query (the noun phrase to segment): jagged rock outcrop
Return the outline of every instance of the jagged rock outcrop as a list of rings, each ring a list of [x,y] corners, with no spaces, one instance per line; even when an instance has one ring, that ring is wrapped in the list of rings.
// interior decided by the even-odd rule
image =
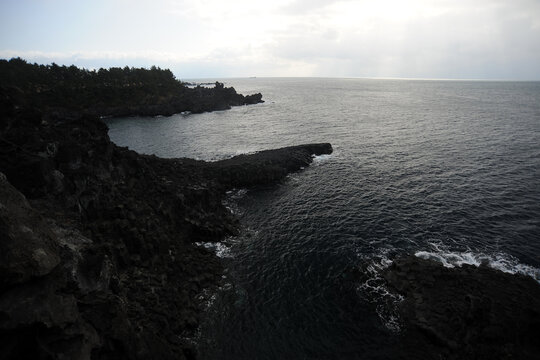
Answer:
[[[81,257],[80,250],[91,241],[78,234],[63,232],[45,219],[31,207],[25,197],[10,184],[4,175],[0,172],[0,233],[2,240],[0,244],[0,292],[0,358],[40,358],[49,353],[68,358],[83,358],[99,345],[100,339],[95,330],[83,318],[70,286],[86,276],[79,269]]]
[[[447,268],[437,262],[412,256],[394,259],[392,265],[383,272],[388,288],[404,297],[398,309],[404,327],[402,335],[400,355],[404,358],[417,359],[537,359],[540,353],[540,284],[529,276],[504,273],[484,265],[478,267],[470,265],[454,268]]]
[[[54,239],[54,235],[43,222],[39,215],[31,208],[25,197],[13,188],[7,180],[4,174],[0,173],[0,228],[0,232],[5,236],[0,243],[0,289],[29,281],[33,278],[43,276],[51,272],[60,262],[59,249]]]

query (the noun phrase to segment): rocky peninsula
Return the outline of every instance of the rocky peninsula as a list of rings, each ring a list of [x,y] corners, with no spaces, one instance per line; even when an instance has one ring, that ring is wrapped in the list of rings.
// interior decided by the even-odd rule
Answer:
[[[238,233],[238,222],[222,203],[226,190],[279,181],[289,173],[309,165],[313,155],[332,153],[331,144],[311,144],[261,152],[210,163],[186,158],[166,159],[138,154],[109,141],[107,126],[95,115],[125,115],[124,111],[103,111],[85,107],[82,97],[68,97],[71,107],[55,103],[59,88],[39,75],[37,79],[46,84],[54,95],[47,99],[39,90],[38,81],[28,82],[27,87],[3,86],[0,90],[0,270],[0,359],[43,358],[50,359],[193,359],[197,354],[192,339],[196,334],[201,311],[208,295],[221,279],[223,268],[214,252],[194,244],[199,241],[214,242]],[[215,110],[238,104],[230,101],[223,102],[222,92],[236,94],[217,85],[208,102],[199,99],[194,107],[182,107],[183,111]],[[156,114],[153,108],[142,105],[140,109],[125,108],[132,114]]]

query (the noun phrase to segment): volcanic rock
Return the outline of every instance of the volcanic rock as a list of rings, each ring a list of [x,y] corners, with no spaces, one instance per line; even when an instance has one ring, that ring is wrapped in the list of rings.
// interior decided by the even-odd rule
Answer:
[[[94,116],[63,110],[44,112],[14,100],[13,96],[4,93],[0,131],[0,243],[0,359],[42,358],[51,359],[188,359],[197,356],[192,339],[196,336],[200,315],[213,289],[219,285],[223,271],[221,263],[214,253],[194,243],[218,241],[238,232],[238,222],[222,203],[227,189],[276,181],[310,163],[313,154],[331,153],[330,144],[307,145],[269,151],[212,163],[187,159],[164,159],[138,154],[109,141],[106,124]]]
[[[404,358],[477,359],[539,359],[540,350],[540,284],[532,278],[524,275],[504,273],[484,265],[478,267],[470,265],[452,268],[448,268],[437,262],[410,256],[396,259],[391,266],[384,271],[383,276],[391,290],[402,295],[405,299],[399,306],[399,314],[404,325],[402,354]]]

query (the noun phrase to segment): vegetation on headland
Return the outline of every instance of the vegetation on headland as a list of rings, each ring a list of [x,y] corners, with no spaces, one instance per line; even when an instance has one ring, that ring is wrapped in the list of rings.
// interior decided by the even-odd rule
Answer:
[[[13,90],[34,106],[45,112],[59,108],[101,116],[158,115],[168,115],[188,111],[194,113],[228,109],[232,106],[251,104],[262,102],[262,94],[256,94],[245,96],[237,93],[235,89],[216,82],[214,87],[191,87],[176,78],[170,70],[153,66],[149,69],[129,67],[117,67],[95,70],[82,69],[75,66],[60,66],[54,63],[47,65],[31,64],[20,58],[14,58],[10,60],[0,60],[0,85]]]

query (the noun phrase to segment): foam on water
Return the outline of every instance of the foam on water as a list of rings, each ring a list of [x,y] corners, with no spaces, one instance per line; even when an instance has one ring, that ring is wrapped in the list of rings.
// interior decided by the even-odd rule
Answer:
[[[389,330],[396,333],[401,332],[401,324],[397,309],[398,305],[404,298],[400,295],[389,291],[384,280],[381,275],[384,270],[392,264],[392,259],[396,252],[404,252],[396,248],[380,248],[370,258],[363,254],[359,254],[361,258],[369,264],[363,268],[364,278],[357,288],[358,294],[376,305],[376,312],[383,325]],[[440,262],[444,266],[450,268],[459,267],[465,264],[477,266],[484,265],[507,273],[527,275],[540,282],[540,269],[521,263],[513,256],[501,252],[492,253],[469,250],[465,251],[451,251],[449,247],[437,242],[430,242],[430,250],[415,251],[415,256]]]
[[[327,161],[332,158],[332,154],[325,154],[321,155],[313,155],[313,165],[318,165],[322,162]]]
[[[376,304],[376,312],[383,325],[390,331],[397,333],[401,331],[401,325],[397,310],[397,306],[404,298],[400,295],[389,291],[384,280],[381,275],[382,271],[393,263],[388,257],[389,249],[381,248],[376,256],[372,259],[364,270],[366,278],[357,288],[359,295],[367,298],[368,301]]]
[[[502,253],[486,253],[470,251],[457,252],[449,251],[439,244],[431,243],[433,251],[417,251],[414,255],[420,258],[434,260],[439,262],[444,266],[449,268],[460,267],[465,264],[477,266],[486,265],[490,267],[507,273],[527,275],[540,282],[540,269],[534,267],[529,265],[520,263],[516,258],[508,254]]]
[[[232,257],[231,252],[230,245],[229,245],[224,242],[197,242],[195,243],[197,246],[201,246],[207,249],[214,251],[218,257],[223,258],[228,258]]]

